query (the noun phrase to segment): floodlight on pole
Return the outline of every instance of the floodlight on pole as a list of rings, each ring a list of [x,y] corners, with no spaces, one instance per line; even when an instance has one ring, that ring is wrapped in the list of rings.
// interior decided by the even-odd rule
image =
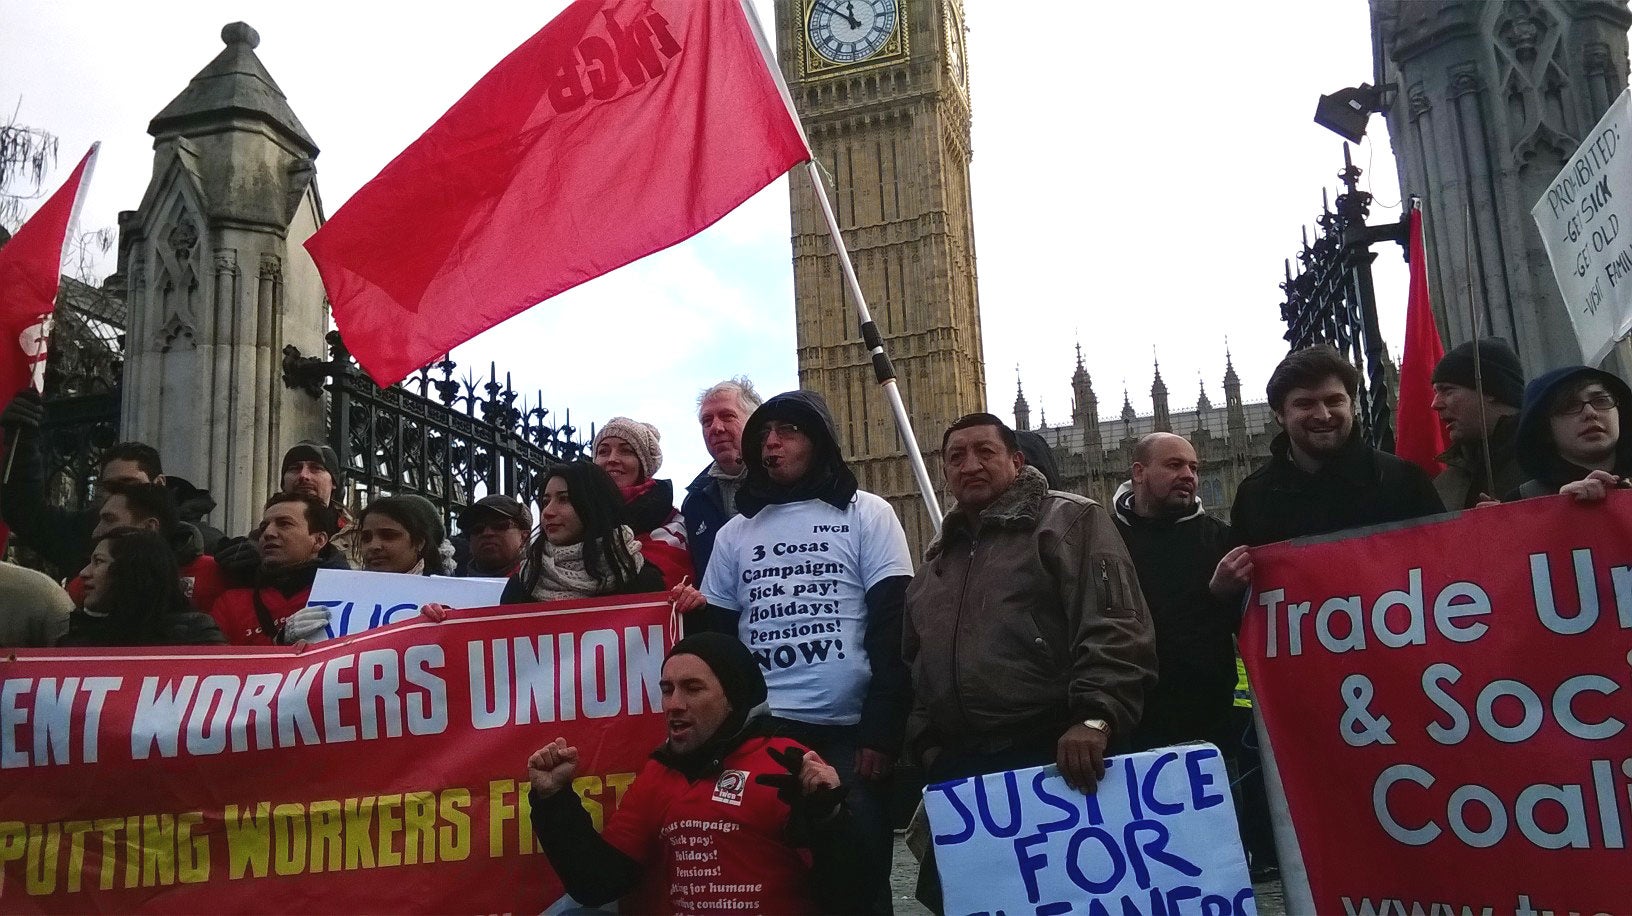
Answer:
[[[1370,115],[1383,109],[1384,93],[1395,88],[1393,83],[1375,87],[1363,82],[1359,87],[1341,89],[1334,93],[1320,97],[1314,117],[1316,123],[1331,130],[1352,143],[1358,144],[1364,136]]]

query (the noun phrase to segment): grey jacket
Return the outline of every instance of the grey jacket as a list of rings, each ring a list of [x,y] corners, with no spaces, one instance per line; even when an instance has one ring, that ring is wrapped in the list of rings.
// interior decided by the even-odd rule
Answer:
[[[1047,489],[1042,474],[1027,466],[1008,491],[977,517],[955,506],[945,519],[941,536],[927,547],[924,564],[908,590],[903,649],[916,693],[908,740],[916,750],[955,746],[966,751],[997,752],[1017,740],[1051,730],[1056,735],[1085,718],[1104,718],[1110,723],[1113,740],[1127,737],[1139,720],[1146,692],[1155,684],[1157,667],[1151,619],[1125,544],[1104,507],[1082,496]]]

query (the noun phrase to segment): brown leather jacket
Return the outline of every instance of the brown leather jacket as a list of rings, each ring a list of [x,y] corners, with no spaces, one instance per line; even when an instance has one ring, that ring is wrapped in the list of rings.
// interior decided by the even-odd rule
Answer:
[[[1155,683],[1157,667],[1152,624],[1129,554],[1109,514],[1097,503],[1079,495],[1047,490],[1042,474],[1027,466],[1010,489],[976,518],[954,506],[908,591],[903,652],[912,674],[916,706],[907,733],[914,750],[955,746],[968,751],[997,751],[1022,738],[1053,728],[1055,736],[1082,719],[1103,718],[1110,723],[1112,740],[1128,736],[1139,719],[1147,690]]]

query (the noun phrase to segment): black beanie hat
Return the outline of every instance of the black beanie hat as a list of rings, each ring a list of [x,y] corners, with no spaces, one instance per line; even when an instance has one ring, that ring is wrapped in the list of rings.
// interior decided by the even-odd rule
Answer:
[[[704,632],[685,637],[668,652],[666,659],[679,654],[693,655],[701,659],[714,673],[719,680],[735,715],[743,717],[767,699],[767,687],[758,663],[748,648],[737,637],[715,632]]]
[[[280,475],[292,462],[306,460],[318,462],[329,472],[337,489],[341,484],[341,472],[337,454],[333,448],[326,444],[315,440],[302,440],[286,451],[280,470]]]
[[[1518,356],[1505,340],[1498,338],[1486,338],[1479,341],[1477,346],[1484,392],[1500,403],[1517,409],[1522,406],[1525,382],[1523,370]],[[1432,377],[1432,383],[1453,384],[1472,389],[1476,388],[1474,363],[1475,343],[1469,340],[1447,352],[1435,367]]]

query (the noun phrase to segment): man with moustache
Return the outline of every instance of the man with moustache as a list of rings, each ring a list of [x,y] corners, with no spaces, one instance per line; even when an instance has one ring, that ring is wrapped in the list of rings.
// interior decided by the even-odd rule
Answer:
[[[515,498],[500,494],[492,494],[481,499],[466,509],[459,517],[459,524],[468,541],[469,555],[456,574],[463,577],[494,578],[508,578],[516,573],[524,555],[533,526],[532,514],[528,507]]]
[[[1212,580],[1212,591],[1222,597],[1239,597],[1252,578],[1249,548],[1294,538],[1422,517],[1445,511],[1430,478],[1417,466],[1366,444],[1353,418],[1361,373],[1331,346],[1322,344],[1292,352],[1275,369],[1266,387],[1269,403],[1282,432],[1272,441],[1270,461],[1252,473],[1239,486],[1231,514],[1232,542],[1239,545],[1223,557]]]
[[[1212,574],[1228,548],[1229,525],[1208,514],[1197,496],[1199,463],[1195,449],[1185,438],[1165,431],[1144,436],[1134,447],[1130,479],[1121,485],[1114,499],[1114,519],[1131,555],[1154,626],[1159,679],[1146,697],[1144,712],[1131,736],[1134,751],[1200,740],[1229,748],[1229,717],[1236,677],[1233,637],[1240,621],[1240,604],[1216,598],[1208,589]]]

